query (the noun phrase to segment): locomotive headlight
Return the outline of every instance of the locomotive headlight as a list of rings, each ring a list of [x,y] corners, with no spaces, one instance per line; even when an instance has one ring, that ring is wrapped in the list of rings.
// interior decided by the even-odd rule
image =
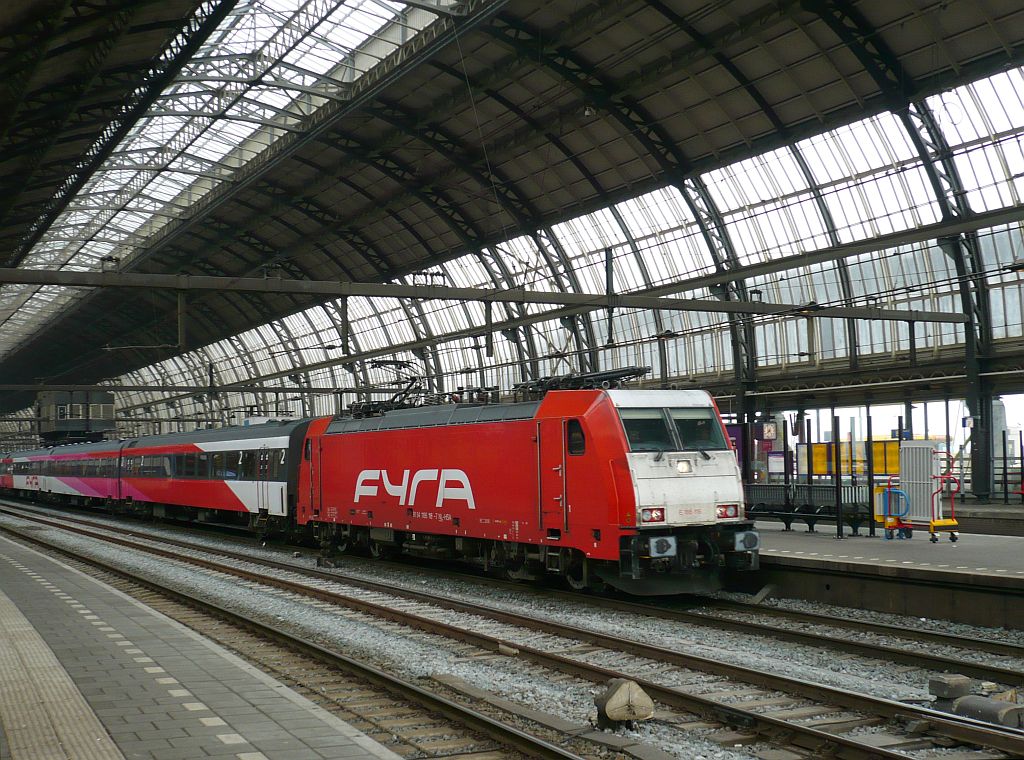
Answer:
[[[665,512],[664,508],[644,508],[641,512],[641,523],[653,523],[664,522],[665,518]]]
[[[687,474],[692,472],[692,462],[689,460],[679,460],[676,465],[677,471],[682,474]]]
[[[721,504],[717,506],[716,513],[718,519],[738,518],[739,513],[737,504]]]

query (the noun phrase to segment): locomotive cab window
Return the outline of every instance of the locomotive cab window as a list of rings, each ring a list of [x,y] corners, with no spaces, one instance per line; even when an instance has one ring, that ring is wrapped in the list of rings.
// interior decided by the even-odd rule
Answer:
[[[586,445],[585,435],[579,420],[572,419],[567,422],[566,431],[566,446],[568,454],[573,455],[582,455],[585,453]]]
[[[668,411],[682,446],[682,450],[724,450],[728,448],[723,432],[713,409],[707,408],[673,408]]]
[[[709,407],[689,408],[623,408],[619,410],[631,452],[727,450],[728,446],[715,411]]]
[[[631,452],[644,452],[672,450],[676,448],[671,431],[665,418],[664,411],[660,408],[620,408],[619,413]]]

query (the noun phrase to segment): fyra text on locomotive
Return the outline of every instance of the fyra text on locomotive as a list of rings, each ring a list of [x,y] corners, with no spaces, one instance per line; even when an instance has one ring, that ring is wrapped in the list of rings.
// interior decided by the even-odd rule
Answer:
[[[393,497],[397,497],[399,506],[414,506],[419,487],[424,483],[437,482],[436,501],[434,507],[441,508],[446,501],[458,500],[466,503],[469,509],[476,509],[473,492],[467,474],[461,469],[422,469],[414,471],[405,468],[397,479],[393,481],[387,470],[367,469],[359,472],[356,481],[353,502],[358,503],[361,497],[377,497],[379,492],[379,486],[383,487],[385,493]]]

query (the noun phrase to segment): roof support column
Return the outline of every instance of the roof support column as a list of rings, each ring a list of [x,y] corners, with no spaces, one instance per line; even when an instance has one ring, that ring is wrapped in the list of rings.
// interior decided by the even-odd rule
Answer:
[[[991,384],[982,375],[984,360],[989,355],[991,342],[991,314],[983,264],[976,232],[963,234],[937,240],[940,249],[953,261],[956,270],[962,308],[969,319],[964,332],[965,353],[964,357],[967,386],[966,403],[975,422],[971,439],[972,492],[980,499],[987,499],[991,495],[993,477],[992,404]],[[936,195],[944,220],[951,220],[971,213],[950,149],[929,108],[923,101],[913,103],[899,114],[923,160],[925,168]]]
[[[514,345],[518,356],[522,381],[540,378],[539,370],[538,355],[532,331],[528,324],[502,330],[502,335]],[[494,256],[491,249],[478,252],[479,260],[490,276],[496,288],[512,288],[516,286],[511,273],[500,257]],[[514,310],[507,303],[504,308],[510,317],[525,315],[525,308],[520,304]],[[499,269],[500,275],[493,270]]]

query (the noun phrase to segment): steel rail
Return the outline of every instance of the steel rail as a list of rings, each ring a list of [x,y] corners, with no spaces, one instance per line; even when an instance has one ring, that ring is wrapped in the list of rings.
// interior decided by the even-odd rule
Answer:
[[[260,634],[318,660],[400,694],[404,697],[505,745],[525,753],[528,757],[549,758],[553,760],[584,760],[580,756],[421,687],[304,638],[198,597],[179,591],[115,565],[49,543],[39,536],[30,534],[5,526],[0,526],[0,531],[12,534],[23,540],[108,572],[187,605],[223,618],[235,625],[253,630]]]
[[[338,604],[425,631],[470,643],[486,650],[519,655],[545,666],[599,683],[618,676],[633,679],[661,702],[773,738],[786,733],[791,744],[799,733],[813,746],[798,745],[822,751],[827,747],[837,757],[905,758],[904,754],[867,746],[853,739],[749,711],[667,687],[627,674],[595,666],[495,637],[466,630],[410,612],[404,612],[352,596],[266,576],[197,557],[185,557],[178,553],[63,524],[48,518],[29,517],[0,508],[8,514],[144,552],[176,560],[331,603]],[[585,641],[599,646],[737,680],[890,719],[910,717],[927,723],[929,731],[963,742],[1019,754],[1024,753],[1024,731],[1000,727],[930,709],[842,689],[766,673],[749,668],[543,620],[538,620],[485,606],[447,599],[444,607],[517,626]],[[344,583],[349,580],[324,573],[331,582]],[[314,572],[282,565],[290,572],[304,573]],[[146,536],[146,541],[163,542],[161,537]],[[193,551],[223,552],[188,546]],[[261,561],[243,557],[243,561],[259,565]],[[381,593],[396,594],[396,590],[388,587]],[[438,604],[432,598],[423,603]]]
[[[454,575],[524,593],[614,610],[660,619],[764,636],[788,642],[839,650],[873,659],[883,659],[924,669],[953,670],[970,677],[1013,685],[1024,682],[1024,670],[984,664],[933,654],[914,652],[886,645],[864,643],[812,632],[776,627],[769,624],[721,617],[711,614],[604,597],[590,596],[546,588],[541,591],[522,584],[444,570]],[[932,643],[978,652],[1024,659],[1024,646],[990,639],[967,639],[953,634],[900,627],[896,625],[859,620],[855,618],[792,610],[721,600],[711,600],[703,606],[740,612],[792,619],[796,621]],[[208,548],[167,537],[158,537],[160,541],[193,549],[197,548],[237,559],[336,580],[340,578],[352,584],[375,584],[379,590],[398,595],[426,594],[364,580],[335,569],[332,573],[324,574],[301,566],[217,548]],[[145,539],[155,539],[151,533],[122,529],[123,534]],[[78,519],[81,524],[103,528],[102,524]],[[446,600],[442,597],[434,596],[435,604]]]
[[[603,608],[685,623],[728,630],[745,634],[762,635],[773,639],[845,652],[872,659],[879,659],[931,670],[957,672],[971,677],[1014,686],[1024,684],[1024,671],[922,652],[912,652],[898,647],[839,639],[823,634],[786,629],[751,621],[743,621],[617,600],[601,600]],[[437,594],[399,587],[350,575],[341,571],[324,572],[266,558],[254,558],[250,555],[219,548],[198,547],[188,542],[132,531],[123,531],[128,535],[221,555],[230,558],[360,587],[401,597],[463,611],[474,611],[465,608],[469,603],[458,602]],[[591,598],[562,592],[553,592],[544,596],[554,595],[577,604]],[[578,638],[584,629],[574,629],[568,634]],[[899,628],[892,626],[886,635],[898,635]],[[955,636],[948,637],[962,646],[968,644]],[[1017,655],[1024,658],[1024,647],[1018,647]],[[483,609],[501,611],[481,604]],[[953,647],[958,644],[945,641]],[[526,625],[521,621],[516,625]]]
[[[896,625],[862,620],[850,617],[763,606],[715,599],[706,606],[745,613],[759,614],[819,625],[843,628],[882,635],[911,639],[927,643],[936,643],[975,651],[1024,659],[1024,646],[992,639],[978,638],[968,639],[949,633],[919,629],[910,629]],[[707,614],[708,618],[717,622],[724,619]],[[705,613],[692,613],[702,617]]]
[[[778,640],[841,651],[872,659],[880,659],[927,669],[957,672],[970,677],[1011,685],[1024,684],[1024,671],[922,652],[915,652],[888,645],[865,643],[818,633],[776,627],[769,624],[725,618],[713,615],[615,599],[595,597],[549,589],[539,592],[519,584],[508,584],[494,579],[472,576],[473,580],[508,586],[519,593],[527,592],[608,609],[643,615],[654,618],[723,629],[746,634],[761,635]],[[987,639],[967,639],[951,634],[903,628],[893,625],[860,621],[856,619],[715,600],[710,606],[742,612],[792,618],[799,621],[939,644],[991,654],[1024,658],[1024,646]],[[348,583],[437,604],[448,603],[444,597],[369,581],[342,572],[322,573],[296,565],[218,548],[199,547],[188,542],[160,536],[157,540],[190,549],[200,549],[232,558],[334,580],[342,579]],[[152,534],[124,529],[123,534],[145,539],[155,539]],[[104,527],[96,523],[78,520],[83,524]]]

